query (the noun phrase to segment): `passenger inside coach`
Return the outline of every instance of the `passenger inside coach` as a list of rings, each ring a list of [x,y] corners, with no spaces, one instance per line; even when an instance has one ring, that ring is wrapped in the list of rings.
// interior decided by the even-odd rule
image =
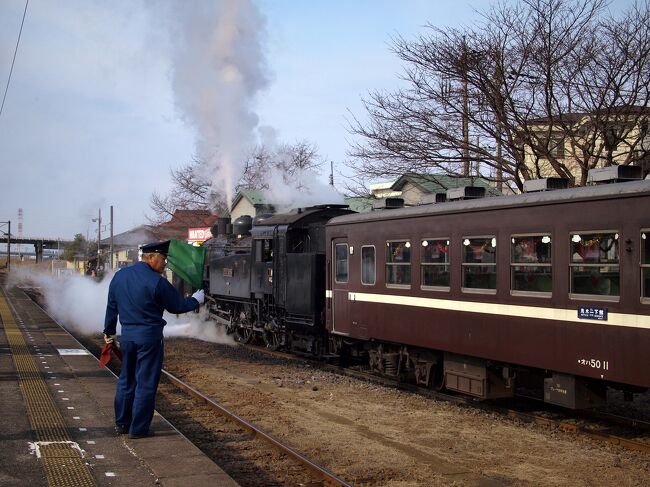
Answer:
[[[512,291],[518,291],[544,293],[552,293],[552,285],[551,246],[551,237],[548,235],[538,235],[534,236],[512,237],[511,241],[512,245]]]
[[[571,294],[578,294],[608,296],[620,296],[619,244],[619,233],[609,233],[607,234],[573,234],[571,238],[572,251],[571,270]]]

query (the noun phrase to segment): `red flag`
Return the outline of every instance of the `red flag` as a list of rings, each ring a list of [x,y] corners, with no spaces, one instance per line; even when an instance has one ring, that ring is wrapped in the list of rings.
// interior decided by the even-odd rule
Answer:
[[[110,343],[106,343],[102,348],[99,363],[100,361],[100,367],[104,367],[111,361],[113,352],[117,358],[121,360],[122,359],[122,355],[121,351],[114,341]]]

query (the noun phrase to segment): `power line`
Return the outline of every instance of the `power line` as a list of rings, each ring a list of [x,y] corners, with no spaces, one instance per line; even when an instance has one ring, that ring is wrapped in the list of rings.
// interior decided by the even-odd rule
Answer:
[[[19,33],[15,48],[15,49],[11,66],[3,98],[2,103],[0,106],[0,115],[1,117],[6,98],[14,66],[18,48],[20,40],[28,6],[29,0],[26,0],[26,2],[23,15]]]

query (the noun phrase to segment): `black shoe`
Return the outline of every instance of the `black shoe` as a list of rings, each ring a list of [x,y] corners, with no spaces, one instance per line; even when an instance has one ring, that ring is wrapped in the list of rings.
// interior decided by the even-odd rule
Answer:
[[[154,436],[156,434],[152,431],[147,432],[149,433],[139,434],[129,434],[128,438],[129,437],[131,439],[140,439]]]
[[[121,425],[116,425],[115,428],[116,433],[119,435],[127,434],[129,429],[127,426]]]

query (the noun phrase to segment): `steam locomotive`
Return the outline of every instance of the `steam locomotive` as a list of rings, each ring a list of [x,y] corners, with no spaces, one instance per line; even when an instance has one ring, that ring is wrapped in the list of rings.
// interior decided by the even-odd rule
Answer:
[[[341,205],[321,205],[281,214],[239,218],[231,224],[222,218],[212,232],[217,236],[207,242],[206,286],[209,291],[211,315],[240,341],[263,340],[269,348],[366,364],[377,373],[433,388],[444,388],[486,399],[512,396],[519,387],[539,392],[544,401],[570,408],[590,408],[605,403],[608,388],[623,390],[627,399],[650,386],[650,181],[643,180],[550,191],[551,178],[541,191],[509,196],[470,199],[478,188],[461,188],[459,200],[358,214]]]

